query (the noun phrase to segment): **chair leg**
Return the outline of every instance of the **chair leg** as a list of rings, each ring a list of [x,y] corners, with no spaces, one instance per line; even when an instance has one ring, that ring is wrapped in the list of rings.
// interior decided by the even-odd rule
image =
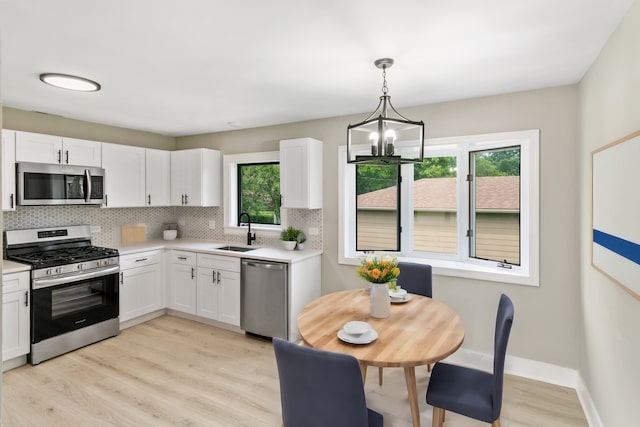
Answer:
[[[432,366],[431,364],[427,364],[427,371],[430,372],[432,371]]]
[[[444,422],[444,418],[445,410],[442,408],[434,407],[433,409],[432,422],[432,427],[442,427],[442,423]]]
[[[382,386],[383,382],[383,368],[381,367],[379,367],[379,386]]]
[[[500,418],[496,419],[492,424],[492,427],[500,427]]]

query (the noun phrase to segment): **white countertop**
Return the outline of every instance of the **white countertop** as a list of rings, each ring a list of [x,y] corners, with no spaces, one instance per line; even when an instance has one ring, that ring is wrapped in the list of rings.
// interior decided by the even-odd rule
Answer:
[[[27,264],[20,263],[4,259],[3,258],[2,269],[2,273],[5,274],[14,273],[31,270],[31,266]]]
[[[239,252],[216,249],[228,244],[216,241],[192,239],[178,239],[169,241],[159,239],[135,243],[117,245],[115,248],[119,250],[120,256],[147,250],[172,249],[216,254],[241,258],[248,258],[279,262],[295,263],[322,254],[322,250],[316,250],[306,249],[301,251],[297,250],[292,251],[276,248],[255,246],[255,249],[244,252]],[[231,244],[234,246],[245,246],[247,245]]]

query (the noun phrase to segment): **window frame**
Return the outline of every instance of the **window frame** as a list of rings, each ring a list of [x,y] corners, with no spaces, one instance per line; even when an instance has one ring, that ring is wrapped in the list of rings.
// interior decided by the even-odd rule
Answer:
[[[456,155],[458,168],[456,176],[457,198],[457,254],[419,253],[413,251],[412,233],[413,229],[413,164],[402,165],[401,203],[402,251],[389,253],[404,261],[422,262],[432,264],[435,274],[449,276],[535,286],[539,285],[539,129],[530,130],[450,137],[425,139],[425,157]],[[465,235],[469,225],[469,188],[466,178],[469,172],[468,152],[505,147],[519,145],[521,150],[520,180],[521,220],[520,234],[521,250],[521,265],[509,269],[498,267],[498,263],[469,257],[469,242]],[[346,146],[339,146],[339,264],[358,265],[363,252],[355,251],[355,165],[346,163]]]
[[[246,226],[238,226],[237,218],[240,212],[238,212],[238,165],[245,164],[280,163],[280,155],[279,151],[248,153],[223,155],[223,177],[224,199],[224,232],[230,234],[241,234],[246,233]],[[287,210],[281,208],[280,213],[281,225],[257,224],[252,224],[252,230],[258,230],[264,233],[278,236],[282,229],[282,224],[287,224],[287,220],[286,216]]]
[[[241,178],[242,170],[247,167],[256,166],[267,166],[278,165],[278,179],[280,178],[280,174],[279,170],[280,162],[278,161],[270,161],[268,162],[235,163],[236,171],[236,180],[237,192],[235,200],[236,205],[236,212],[241,212],[240,206],[241,204],[242,195],[241,182],[240,184]],[[270,224],[254,222],[252,217],[252,225],[274,225],[281,226],[282,221],[278,224]],[[279,205],[282,198],[280,193],[279,195],[280,200]],[[236,217],[236,225],[239,225],[237,219]]]

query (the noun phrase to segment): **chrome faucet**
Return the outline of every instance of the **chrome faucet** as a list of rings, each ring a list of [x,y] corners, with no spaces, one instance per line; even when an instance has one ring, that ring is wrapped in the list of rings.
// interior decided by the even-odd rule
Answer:
[[[239,227],[240,226],[242,225],[242,219],[245,215],[247,218],[248,229],[247,238],[247,245],[251,245],[253,240],[254,242],[256,239],[256,235],[255,233],[251,233],[251,219],[249,213],[245,212],[241,212],[238,218]]]

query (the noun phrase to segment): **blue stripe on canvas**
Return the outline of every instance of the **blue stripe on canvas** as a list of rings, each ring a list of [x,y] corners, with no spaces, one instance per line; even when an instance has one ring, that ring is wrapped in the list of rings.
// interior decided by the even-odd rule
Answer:
[[[593,231],[593,242],[635,263],[640,265],[640,244],[635,243],[595,229]]]

